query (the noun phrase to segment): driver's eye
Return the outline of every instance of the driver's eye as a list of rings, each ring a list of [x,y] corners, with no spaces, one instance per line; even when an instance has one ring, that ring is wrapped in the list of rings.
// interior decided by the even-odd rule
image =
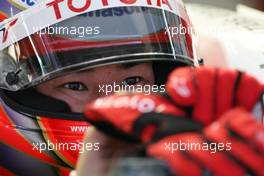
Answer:
[[[88,90],[86,86],[82,83],[78,82],[70,82],[63,85],[63,87],[67,89],[68,89],[75,91],[83,91]]]
[[[125,79],[122,83],[124,85],[135,85],[143,81],[143,78],[138,76],[133,76],[135,77],[130,77]]]

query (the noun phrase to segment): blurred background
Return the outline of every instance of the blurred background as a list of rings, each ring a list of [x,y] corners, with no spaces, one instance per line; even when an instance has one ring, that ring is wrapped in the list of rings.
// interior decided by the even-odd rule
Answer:
[[[186,3],[186,7],[192,21],[198,37],[197,42],[199,45],[200,57],[204,59],[205,65],[213,66],[234,68],[246,71],[258,78],[260,81],[264,82],[264,0],[182,0]]]
[[[197,3],[211,5],[232,10],[236,10],[236,6],[239,4],[242,4],[251,6],[257,8],[261,10],[264,10],[264,0],[183,0],[184,2],[189,3]]]

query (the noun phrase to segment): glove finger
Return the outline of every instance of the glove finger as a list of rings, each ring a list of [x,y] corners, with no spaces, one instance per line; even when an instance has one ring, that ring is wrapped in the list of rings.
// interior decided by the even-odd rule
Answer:
[[[225,112],[226,112],[234,107],[235,103],[234,96],[238,86],[241,76],[241,72],[234,70],[217,69],[216,72],[215,85],[215,89],[216,89],[213,96],[215,96],[214,102],[215,100],[214,110],[213,114],[214,112],[215,119],[217,119]]]
[[[195,70],[192,68],[186,67],[188,68],[179,68],[172,72],[168,79],[168,80],[166,84],[166,91],[167,93],[179,107],[193,107],[197,99],[198,94],[196,84],[193,82],[197,81],[194,78],[195,74]]]
[[[262,84],[257,80],[253,77],[245,73],[243,73],[239,82],[235,98],[235,104],[248,110],[249,111],[251,111],[258,102],[262,102],[263,92],[264,88]],[[262,104],[262,109],[263,107],[263,102]]]
[[[215,114],[214,109],[215,111],[215,96],[216,82],[216,78],[215,69],[211,68],[199,68],[195,69],[189,68],[181,68],[174,71],[170,76],[168,81],[166,85],[166,90],[168,94],[178,106],[188,107],[192,111],[188,113],[190,113],[193,119],[203,124],[208,124],[214,120]]]

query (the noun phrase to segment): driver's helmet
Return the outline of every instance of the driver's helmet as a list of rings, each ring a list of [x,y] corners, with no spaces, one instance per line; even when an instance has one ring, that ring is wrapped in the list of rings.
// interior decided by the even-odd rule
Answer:
[[[11,4],[16,0],[1,0],[0,5],[0,12],[2,11],[6,19],[0,23],[0,84],[1,90],[0,123],[1,139],[0,148],[1,152],[0,163],[0,173],[19,175],[50,175],[67,175],[75,166],[79,152],[83,150],[82,138],[85,131],[89,128],[89,124],[85,123],[82,113],[72,113],[67,103],[38,93],[33,87],[42,83],[66,74],[107,65],[125,63],[152,62],[156,84],[164,84],[170,71],[179,66],[199,66],[194,31],[184,6],[181,0],[143,1],[129,0],[49,0],[38,1],[38,4],[20,12],[15,15],[7,12],[8,3],[12,8],[12,13],[19,11],[18,5]],[[98,144],[94,144],[87,149],[98,150]]]

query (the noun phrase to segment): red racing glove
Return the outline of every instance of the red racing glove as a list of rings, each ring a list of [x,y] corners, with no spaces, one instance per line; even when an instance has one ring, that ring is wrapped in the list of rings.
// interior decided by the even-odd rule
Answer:
[[[166,84],[166,91],[177,107],[182,107],[189,114],[188,116],[201,123],[207,125],[219,118],[222,114],[235,107],[244,107],[248,112],[256,111],[255,118],[259,119],[263,118],[263,92],[264,88],[263,85],[254,78],[245,73],[235,70],[231,70],[212,68],[205,67],[195,68],[189,68],[179,68],[172,72]]]
[[[218,121],[213,123],[204,129],[202,133],[195,133],[197,132],[179,134],[168,136],[156,143],[149,146],[148,147],[147,151],[150,156],[161,159],[167,162],[175,175],[228,175],[232,176],[255,175],[264,176],[264,130],[263,126],[257,123],[250,114],[242,109],[234,109],[224,114]]]
[[[151,140],[157,140],[168,133],[174,134],[178,132],[194,131],[201,130],[201,125],[185,117],[186,116],[185,112],[181,110],[161,95],[157,94],[150,95],[138,94],[124,94],[118,95],[114,95],[98,99],[94,102],[86,107],[85,114],[89,122],[105,133],[122,139],[128,141],[143,141],[147,142]]]

